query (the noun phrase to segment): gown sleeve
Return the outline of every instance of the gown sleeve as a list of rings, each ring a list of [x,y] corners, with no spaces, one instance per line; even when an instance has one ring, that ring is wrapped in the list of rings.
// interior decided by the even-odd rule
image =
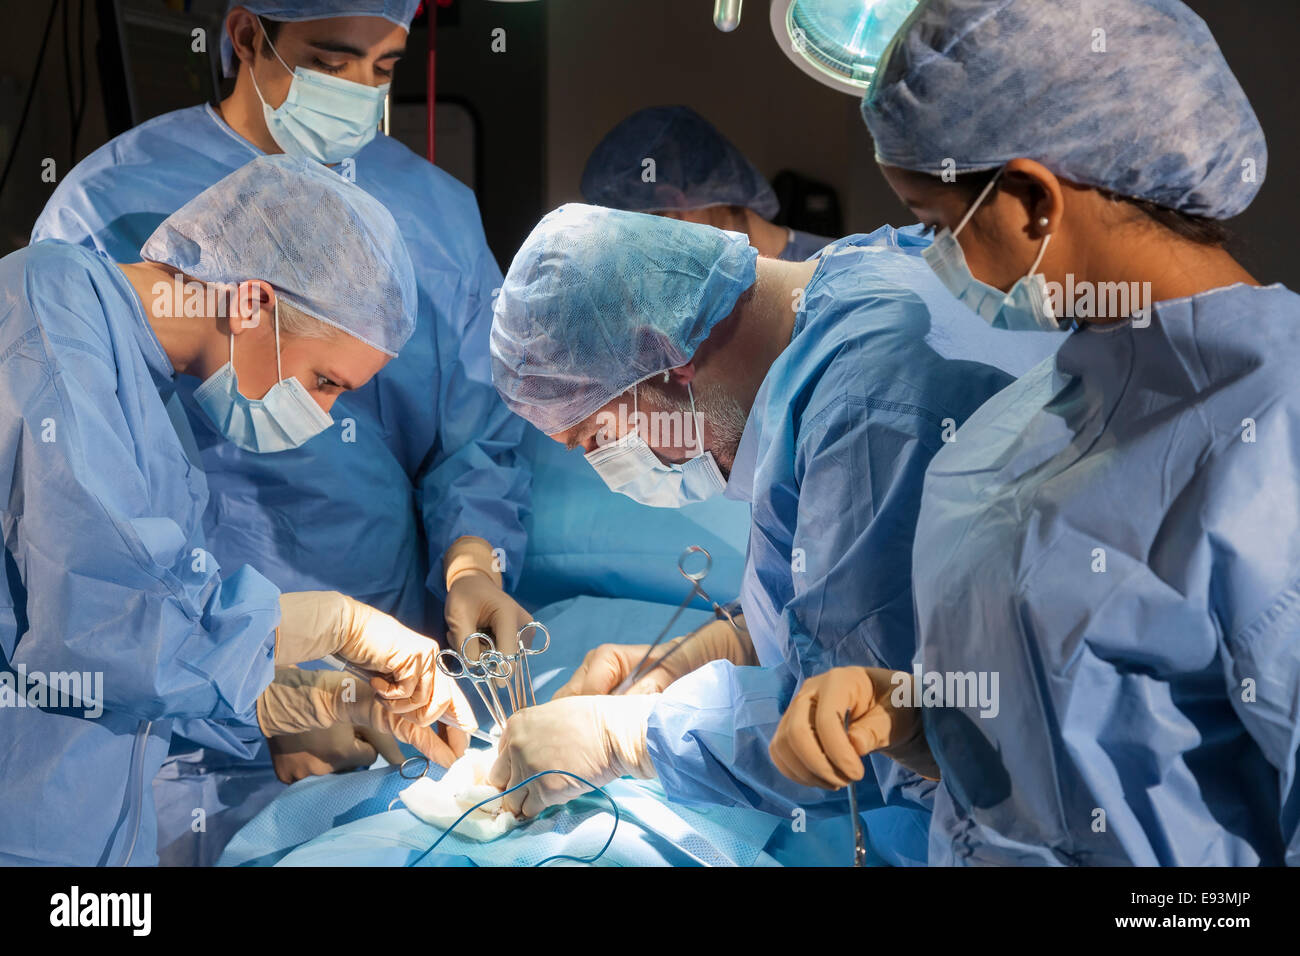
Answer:
[[[441,353],[453,357],[444,363],[439,385],[437,441],[416,479],[430,555],[429,591],[445,598],[441,555],[457,538],[467,535],[481,537],[504,553],[503,575],[508,589],[517,584],[524,557],[525,539],[524,521],[530,506],[531,467],[519,449],[526,423],[507,409],[491,382],[488,349],[494,294],[502,284],[499,270],[485,245],[472,276],[463,277],[460,295],[444,308],[437,309]],[[453,327],[442,316],[457,316],[462,320]]]
[[[69,283],[67,298],[57,303],[12,297],[0,320],[32,327],[0,356],[0,452],[11,465],[9,489],[0,486],[0,527],[25,618],[3,648],[11,666],[33,671],[95,672],[103,675],[103,707],[142,719],[194,717],[252,723],[256,698],[273,676],[273,633],[279,615],[277,589],[251,568],[241,568],[223,582],[215,558],[202,547],[200,520],[204,495],[191,495],[189,515],[178,516],[156,506],[159,488],[184,478],[176,469],[189,467],[172,434],[136,434],[146,403],[159,401],[151,381],[122,376],[114,358],[96,344],[57,335],[33,320],[46,310],[67,309],[89,314],[105,308],[90,290]],[[161,407],[152,420],[170,426]]]
[[[800,806],[813,815],[844,813],[847,796],[797,785],[780,774],[770,760],[767,747],[801,679],[840,665],[910,667],[913,646],[910,581],[910,541],[919,500],[920,477],[936,446],[917,437],[930,422],[896,410],[869,411],[846,399],[831,405],[802,430],[796,452],[797,510],[791,559],[775,550],[750,557],[773,566],[757,568],[760,581],[794,580],[776,626],[783,631],[774,642],[786,648],[785,662],[766,661],[767,667],[738,667],[717,661],[673,683],[652,713],[649,725],[650,752],[666,791],[672,799],[747,805],[783,816]],[[928,806],[934,786],[880,755],[873,755],[857,788],[863,811],[892,803],[919,809]]]

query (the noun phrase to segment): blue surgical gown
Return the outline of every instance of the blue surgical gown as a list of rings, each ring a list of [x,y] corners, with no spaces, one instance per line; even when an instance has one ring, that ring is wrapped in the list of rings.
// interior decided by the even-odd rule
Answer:
[[[650,754],[669,797],[678,801],[749,805],[792,819],[801,808],[809,818],[847,812],[847,797],[791,783],[771,764],[767,746],[799,681],[833,667],[851,665],[908,668],[916,646],[911,591],[911,547],[924,469],[939,448],[981,403],[1054,351],[1064,335],[994,330],[950,296],[919,254],[928,241],[887,226],[872,234],[838,241],[822,254],[796,318],[793,338],[764,378],[747,422],[727,487],[727,495],[752,502],[752,525],[740,601],[761,668],[713,662],[671,685],[649,718]],[[921,816],[931,785],[877,755],[859,790],[862,808],[898,804]],[[907,847],[875,847],[890,862],[925,862],[925,825],[910,828]]]
[[[267,455],[244,452],[224,439],[192,401],[196,379],[178,381],[202,456],[212,499],[205,521],[210,547],[224,566],[254,565],[284,590],[336,589],[385,611],[419,630],[441,632],[442,553],[458,536],[477,535],[504,551],[505,580],[512,586],[522,565],[531,471],[517,450],[525,424],[505,408],[491,383],[488,349],[493,294],[502,278],[486,244],[472,191],[382,133],[349,162],[357,184],[379,199],[395,218],[415,266],[419,299],[416,331],[401,353],[365,386],[340,397],[331,412],[337,424],[298,449]],[[138,262],[141,246],[161,220],[206,188],[262,153],[204,105],[159,116],[108,142],[76,166],[58,187],[35,225],[32,239],[59,238],[104,251],[116,262]]]
[[[1156,304],[1149,328],[1129,324],[1087,327],[1070,335],[1056,356],[982,407],[936,457],[927,475],[914,553],[914,575],[920,642],[917,664],[925,673],[997,672],[1000,699],[995,715],[967,705],[925,709],[927,735],[943,772],[932,827],[931,863],[980,864],[1217,865],[1300,864],[1300,789],[1296,786],[1300,675],[1300,299],[1283,287],[1236,286]]]
[[[507,587],[517,582],[525,545],[523,522],[529,505],[530,467],[518,450],[525,424],[505,408],[491,383],[487,348],[493,295],[502,280],[485,240],[472,192],[391,138],[380,134],[343,168],[394,215],[415,267],[419,299],[416,331],[399,355],[366,385],[339,398],[331,412],[337,424],[298,449],[265,455],[245,452],[226,441],[192,400],[198,381],[183,375],[175,383],[198,445],[211,496],[204,525],[209,546],[223,566],[254,565],[283,590],[336,589],[387,612],[418,630],[441,635],[442,552],[461,535],[478,535],[502,550]],[[160,222],[185,202],[261,153],[205,105],[161,115],[112,140],[77,165],[60,184],[34,227],[33,240],[56,237],[102,251],[116,262],[138,262],[140,248]],[[184,737],[232,755],[267,762],[260,739],[204,722],[187,722],[177,728]],[[178,739],[184,773],[169,773],[159,786],[196,787],[195,794],[216,792]],[[212,813],[214,826],[230,804],[197,796],[167,798],[165,805],[202,802]],[[214,852],[201,856],[167,855],[168,862],[209,862]],[[262,799],[279,788],[267,766]],[[227,775],[228,760],[213,755],[214,772]],[[187,818],[172,828],[183,838],[191,831]],[[231,802],[254,798],[241,790]],[[220,839],[207,841],[219,853]]]
[[[811,257],[833,241],[833,239],[797,230],[789,229],[789,238],[786,245],[778,257],[783,260],[794,261],[803,261]]]
[[[106,257],[75,245],[47,241],[0,259],[0,530],[4,564],[0,592],[0,864],[136,864],[155,862],[156,824],[150,783],[167,753],[173,720],[188,718],[255,729],[254,701],[273,677],[273,631],[279,616],[278,589],[251,568],[239,568],[222,580],[220,565],[205,548],[202,519],[208,496],[204,476],[188,459],[166,405],[174,372],[125,276]],[[34,683],[69,688],[72,674],[85,675],[79,700],[46,699],[44,708],[18,704],[36,701]],[[97,715],[94,686],[102,688]]]

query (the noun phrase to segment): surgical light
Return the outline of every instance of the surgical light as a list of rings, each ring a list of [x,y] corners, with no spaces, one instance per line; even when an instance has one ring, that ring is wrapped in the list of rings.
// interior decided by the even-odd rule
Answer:
[[[713,21],[718,30],[725,32],[732,32],[740,25],[743,0],[715,0],[714,8]]]
[[[770,10],[770,24],[778,44],[799,69],[830,88],[858,96],[864,92],[889,42],[917,5],[917,0],[773,0]]]

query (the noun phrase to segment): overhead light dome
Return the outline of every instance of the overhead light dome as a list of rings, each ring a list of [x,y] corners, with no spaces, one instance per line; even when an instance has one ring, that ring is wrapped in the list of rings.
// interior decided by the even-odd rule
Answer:
[[[825,85],[860,97],[869,84],[880,59],[893,36],[916,7],[918,0],[773,0],[770,10],[770,23],[777,42],[789,58],[804,72]]]

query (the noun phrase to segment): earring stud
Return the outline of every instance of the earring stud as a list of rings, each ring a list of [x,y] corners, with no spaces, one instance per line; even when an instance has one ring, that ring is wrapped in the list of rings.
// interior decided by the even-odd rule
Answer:
[[[1038,218],[1038,225],[1042,228],[1046,228],[1050,223],[1049,218],[1045,216]]]

